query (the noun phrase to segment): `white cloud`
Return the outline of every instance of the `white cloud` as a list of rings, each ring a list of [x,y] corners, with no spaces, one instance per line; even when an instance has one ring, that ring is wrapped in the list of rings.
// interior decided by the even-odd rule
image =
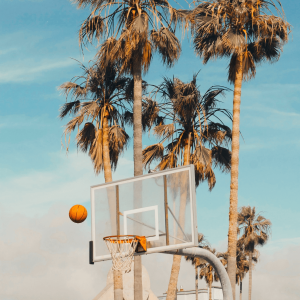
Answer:
[[[110,266],[106,263],[99,265],[92,266],[88,264],[88,243],[90,235],[87,225],[84,223],[79,226],[71,222],[68,218],[68,205],[56,205],[52,207],[49,212],[41,217],[26,217],[19,214],[11,214],[6,211],[1,210],[1,215],[0,266],[0,279],[1,283],[0,298],[5,299],[22,300],[41,299],[45,300],[49,299],[75,299],[73,300],[91,299],[98,293],[106,278],[103,270],[107,271]]]
[[[88,265],[88,243],[90,236],[90,229],[87,221],[81,224],[73,224],[68,217],[69,204],[55,204],[44,214],[40,216],[25,216],[21,213],[10,213],[1,206],[0,215],[0,278],[1,282],[0,299],[22,300],[41,299],[45,300],[60,299],[71,299],[75,300],[92,299],[105,287],[107,274],[111,265],[110,261]],[[272,243],[261,250],[260,261],[253,272],[253,299],[258,300],[268,299],[281,300],[299,300],[300,288],[299,284],[300,274],[299,268],[300,264],[299,252],[300,247],[299,238],[288,242],[288,246],[282,241],[274,242],[282,246],[274,252]],[[161,295],[167,290],[172,262],[172,256],[164,254],[143,255],[143,262],[149,274],[151,282],[151,287],[156,295]],[[184,289],[194,289],[194,268],[182,258],[181,268],[178,282],[178,286],[182,285]],[[246,277],[243,285],[244,299],[248,292],[248,277]],[[205,288],[207,284],[201,279],[199,288]]]
[[[300,259],[299,255],[300,247],[300,238],[292,239],[285,242],[283,240],[274,242],[266,246],[260,250],[261,252],[260,260],[253,273],[253,281],[252,298],[256,300],[270,299],[275,300],[298,300],[300,293]],[[248,292],[248,276],[246,276],[243,286],[245,298]],[[275,252],[274,250],[274,244],[277,244]]]
[[[90,158],[85,154],[74,151],[66,155],[65,150],[58,153],[52,153],[47,157],[52,164],[51,169],[42,171],[33,170],[23,174],[7,176],[1,180],[0,184],[1,196],[0,198],[1,204],[11,212],[18,212],[23,211],[27,213],[42,213],[54,203],[77,204],[89,201],[90,193],[90,186],[104,182],[103,174],[95,176]],[[133,171],[132,162],[127,156],[119,159],[119,171],[113,174],[113,179],[115,180],[132,176]],[[131,153],[128,150],[127,155]]]

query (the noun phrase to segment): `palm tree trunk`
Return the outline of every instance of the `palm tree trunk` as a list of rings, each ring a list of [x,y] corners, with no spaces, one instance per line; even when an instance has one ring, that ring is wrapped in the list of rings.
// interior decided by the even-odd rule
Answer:
[[[209,300],[212,300],[212,281],[210,281],[209,284]]]
[[[252,286],[252,252],[250,252],[249,257],[249,293],[248,300],[251,300]]]
[[[107,115],[105,115],[103,119],[103,158],[104,172],[105,182],[111,182],[112,180],[112,175],[110,159],[109,152],[109,129]],[[114,300],[123,300],[123,287],[122,272],[118,271],[113,271],[114,285]],[[115,197],[108,197],[113,199]]]
[[[240,300],[242,300],[242,280],[240,280]]]
[[[104,172],[105,182],[111,182],[112,180],[112,175],[110,159],[109,150],[109,130],[107,114],[105,112],[105,116],[103,118],[103,158]]]
[[[240,124],[240,115],[241,93],[242,81],[243,77],[242,70],[242,57],[240,54],[237,64],[238,64],[236,76],[234,84],[233,112],[232,137],[232,146],[231,169],[230,199],[229,220],[228,245],[228,273],[230,280],[232,288],[233,300],[235,300],[236,267],[236,253],[237,235],[238,197],[238,177],[239,155],[239,136],[240,132],[239,128]]]
[[[142,150],[142,82],[141,55],[138,53],[136,53],[133,68],[134,92],[133,117],[134,145],[134,176],[143,175]],[[134,300],[139,300],[143,299],[142,273],[142,263],[141,256],[134,256]]]
[[[170,278],[167,294],[166,300],[174,300],[176,299],[177,289],[178,278],[180,269],[181,257],[180,255],[174,255],[173,257],[173,261]],[[184,149],[184,165],[188,165],[189,163],[189,146],[188,142],[187,142]],[[180,211],[183,212],[184,210],[181,203],[180,207]],[[179,222],[181,221],[179,216]]]
[[[136,54],[137,58],[135,60],[133,68],[134,90],[133,118],[134,142],[134,176],[143,175],[142,150],[142,85],[141,64],[141,60],[138,56],[140,55]]]
[[[195,299],[198,300],[198,269],[196,265],[195,266],[195,295],[196,295]]]

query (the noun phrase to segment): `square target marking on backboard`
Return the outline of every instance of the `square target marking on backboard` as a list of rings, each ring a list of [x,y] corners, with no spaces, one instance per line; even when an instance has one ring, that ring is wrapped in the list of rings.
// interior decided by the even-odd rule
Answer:
[[[197,237],[198,233],[197,228],[196,201],[194,171],[194,165],[186,166],[162,171],[91,187],[91,208],[92,230],[92,254],[91,261],[94,262],[111,259],[111,256],[103,240],[103,237],[117,235],[134,235],[145,236],[147,241],[147,250],[144,254],[157,253],[172,250],[180,249],[197,246],[198,242]]]
[[[126,211],[125,211],[123,215],[124,217],[124,235],[130,234],[127,230],[128,226],[127,225],[127,220],[131,220],[135,222],[138,226],[144,226],[150,228],[155,235],[152,235],[148,233],[146,236],[148,242],[152,241],[159,240],[159,235],[158,216],[158,205],[154,206],[142,208]],[[153,217],[155,221],[154,223],[155,227],[150,227],[138,219],[143,220],[143,218],[134,218],[127,216],[130,215],[136,214],[136,215],[140,214],[144,212],[151,212],[149,211],[153,211]]]

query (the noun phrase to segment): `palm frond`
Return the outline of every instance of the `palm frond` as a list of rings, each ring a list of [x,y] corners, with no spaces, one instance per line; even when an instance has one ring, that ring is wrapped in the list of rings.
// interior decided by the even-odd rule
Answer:
[[[150,164],[156,160],[162,159],[164,152],[164,146],[160,143],[159,143],[146,147],[143,151],[143,163],[145,167],[150,166]]]
[[[129,136],[124,129],[119,127],[120,126],[115,125],[110,128],[109,133],[109,142],[110,156],[111,166],[113,170],[116,170],[117,165],[120,154],[127,148],[129,140],[130,140]]]
[[[158,30],[153,29],[151,32],[151,40],[153,44],[155,49],[160,53],[164,64],[165,64],[169,67],[173,66],[175,62],[176,61],[177,61],[180,55],[181,51],[181,46],[179,41],[175,35],[173,31],[166,27],[162,27]]]
[[[88,122],[86,122],[82,130],[78,133],[76,138],[77,140],[77,145],[80,149],[81,151],[86,152],[90,149],[94,142],[96,134],[96,129],[94,125],[92,123]]]
[[[60,111],[59,117],[62,119],[69,114],[76,114],[80,108],[81,104],[80,100],[76,100],[71,102],[66,102],[65,104],[61,106]]]
[[[153,130],[154,130],[155,135],[157,135],[160,139],[161,137],[165,138],[169,138],[174,134],[175,128],[173,123],[169,124],[163,124],[155,126]]]
[[[87,92],[86,88],[79,85],[73,82],[67,82],[63,84],[58,88],[63,91],[67,98],[71,93],[71,96],[75,98],[75,99],[80,98],[82,98],[86,96],[86,92]]]
[[[231,151],[226,148],[224,148],[220,146],[216,146],[212,148],[212,158],[216,166],[218,166],[221,170],[223,172],[229,172],[231,169]]]
[[[99,41],[105,29],[105,25],[102,18],[100,16],[96,15],[90,15],[83,23],[79,31],[79,42],[80,44],[84,43],[83,44],[87,42],[92,43],[93,39],[95,38]]]

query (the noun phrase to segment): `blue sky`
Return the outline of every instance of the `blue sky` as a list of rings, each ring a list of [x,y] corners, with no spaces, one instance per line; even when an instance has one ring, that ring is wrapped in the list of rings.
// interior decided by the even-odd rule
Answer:
[[[67,156],[61,144],[64,123],[58,119],[58,110],[65,100],[56,87],[80,73],[78,65],[72,58],[84,61],[78,45],[78,30],[81,23],[88,15],[88,10],[79,10],[67,0],[0,0],[1,13],[0,24],[0,168],[0,207],[8,216],[29,218],[45,216],[57,205],[64,205],[68,207],[76,203],[82,203],[89,207],[89,186],[105,181],[102,174],[95,176],[89,158],[77,152],[72,139],[70,152]],[[299,53],[300,23],[298,15],[300,5],[298,1],[282,0],[288,21],[293,25],[293,32],[279,61],[273,65],[265,64],[258,67],[256,78],[242,85],[241,130],[244,140],[241,139],[239,179],[239,206],[246,205],[254,206],[273,222],[272,239],[267,249],[282,249],[288,245],[299,245],[300,182],[299,177],[300,161],[299,157],[300,143],[299,135],[300,123],[300,66]],[[203,232],[214,245],[222,247],[226,241],[228,226],[229,190],[230,175],[217,173],[217,184],[213,191],[209,193],[206,182],[197,189],[199,231]],[[184,81],[191,80],[193,74],[201,69],[198,79],[203,94],[212,85],[222,85],[234,88],[227,83],[227,60],[219,60],[203,65],[200,59],[195,56],[189,40],[184,39],[182,56],[174,68],[166,70],[162,65],[159,57],[155,57],[145,79],[150,83],[159,83],[162,77],[175,75]],[[132,157],[132,150],[130,146],[120,162],[120,167],[113,175],[114,180],[133,176]],[[232,109],[232,94],[228,92],[223,104],[228,109]],[[90,52],[85,51],[84,62],[88,62],[95,53],[95,48],[89,47]],[[152,142],[145,133],[143,141],[144,147]]]

